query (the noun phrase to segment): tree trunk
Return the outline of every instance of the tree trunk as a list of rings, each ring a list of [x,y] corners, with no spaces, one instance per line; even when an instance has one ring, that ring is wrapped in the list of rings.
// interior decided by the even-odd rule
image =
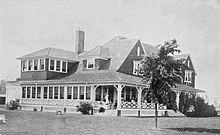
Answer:
[[[157,100],[155,103],[155,128],[157,128],[157,116],[158,118],[157,114],[158,116],[157,107]]]

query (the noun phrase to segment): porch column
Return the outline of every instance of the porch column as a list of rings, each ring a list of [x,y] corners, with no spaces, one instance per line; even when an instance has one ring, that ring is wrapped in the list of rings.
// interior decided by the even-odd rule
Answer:
[[[96,89],[98,86],[99,85],[94,85],[92,86],[91,95],[91,101],[95,101],[96,97]]]
[[[137,87],[138,95],[138,102],[137,100],[138,104],[138,108],[141,109],[141,99],[143,87]]]
[[[114,85],[114,86],[117,90],[117,109],[120,109],[121,107],[121,94],[122,90],[124,87],[124,85]]]
[[[176,95],[176,102],[177,108],[179,111],[179,101],[180,91],[175,91]]]

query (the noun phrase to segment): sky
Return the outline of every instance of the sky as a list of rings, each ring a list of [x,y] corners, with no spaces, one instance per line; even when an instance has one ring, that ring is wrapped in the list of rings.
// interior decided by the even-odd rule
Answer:
[[[118,35],[130,38],[138,38],[144,42],[155,46],[161,44],[168,40],[175,38],[178,42],[183,53],[189,53],[191,57],[193,64],[197,74],[196,79],[196,88],[205,90],[211,103],[216,99],[220,105],[220,15],[220,0],[140,0],[136,1],[132,0],[94,0],[90,1],[82,0],[12,0],[0,0],[0,63],[0,79],[14,80],[20,76],[20,61],[16,58],[47,47],[59,48],[74,51],[75,45],[76,30],[80,27],[85,31],[86,35],[85,49],[89,50],[98,45],[102,45]]]

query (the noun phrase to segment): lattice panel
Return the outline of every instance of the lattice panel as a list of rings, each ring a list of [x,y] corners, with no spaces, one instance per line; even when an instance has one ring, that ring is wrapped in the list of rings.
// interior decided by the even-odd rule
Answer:
[[[138,104],[137,103],[127,102],[123,102],[121,105],[122,108],[137,108],[138,106]]]
[[[80,102],[79,101],[71,100],[67,100],[66,103],[67,106],[73,106],[73,107],[81,105],[80,104]]]
[[[65,102],[64,100],[59,100],[56,99],[52,100],[42,100],[42,104],[45,105],[57,105],[62,106],[66,103]]]
[[[21,104],[34,104],[39,105],[41,102],[41,100],[39,99],[21,99]]]

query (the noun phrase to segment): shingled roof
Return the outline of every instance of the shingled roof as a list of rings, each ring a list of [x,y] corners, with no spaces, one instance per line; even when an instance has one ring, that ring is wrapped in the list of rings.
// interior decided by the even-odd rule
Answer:
[[[40,50],[26,55],[18,58],[16,59],[23,60],[38,58],[54,58],[70,61],[79,61],[77,57],[74,52],[66,50],[54,48],[46,48],[41,50]]]
[[[202,93],[206,92],[205,91],[198,89],[196,89],[192,87],[188,86],[184,84],[176,84],[177,87],[173,88],[170,89],[176,91],[190,92]]]

